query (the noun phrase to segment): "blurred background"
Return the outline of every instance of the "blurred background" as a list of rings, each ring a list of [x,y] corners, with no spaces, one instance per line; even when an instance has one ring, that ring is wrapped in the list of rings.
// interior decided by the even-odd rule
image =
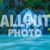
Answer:
[[[38,37],[30,37],[29,35],[26,37],[21,36],[19,37],[13,37],[15,36],[8,37],[7,33],[8,35],[8,29],[12,29],[12,27],[10,28],[11,27],[6,27],[5,25],[2,27],[0,27],[0,50],[50,50],[50,18],[49,20],[49,24],[47,28],[44,27],[43,29],[44,31],[42,36]],[[25,9],[27,8],[31,10],[33,12],[38,15],[41,14],[42,15],[43,14],[50,15],[50,0],[0,0],[0,22],[1,24],[2,15],[7,15],[9,23],[10,23],[10,15],[14,15],[14,19],[15,21],[15,17]],[[44,36],[44,34],[45,34],[45,35]]]

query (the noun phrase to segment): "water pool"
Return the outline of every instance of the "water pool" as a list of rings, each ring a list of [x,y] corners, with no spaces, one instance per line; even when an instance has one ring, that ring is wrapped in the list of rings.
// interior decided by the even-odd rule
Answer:
[[[15,36],[8,37],[8,35],[0,35],[0,50],[50,50],[50,35],[43,35],[40,37],[34,37],[36,38],[28,36],[26,37],[21,37],[23,36],[17,37],[13,37]]]

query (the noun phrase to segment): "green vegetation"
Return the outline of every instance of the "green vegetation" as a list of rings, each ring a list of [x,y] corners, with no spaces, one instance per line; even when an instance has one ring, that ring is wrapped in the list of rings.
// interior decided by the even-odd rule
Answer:
[[[9,9],[13,9],[14,5],[14,1],[16,0],[8,0],[7,3]]]
[[[3,31],[0,30],[0,34],[2,34]]]
[[[5,10],[8,11],[10,10],[8,9],[13,10],[14,7],[16,7],[18,12],[19,11],[21,10],[21,11],[25,9],[26,8],[28,8],[32,10],[36,10],[38,8],[42,10],[45,10],[46,14],[49,14],[50,9],[49,11],[50,5],[50,0],[17,0],[19,1],[11,0],[6,0],[8,1],[4,0],[4,4],[5,3],[7,7],[6,6]],[[3,15],[3,10],[2,5],[3,7],[3,0],[0,0],[0,20],[1,22],[2,13]],[[15,13],[17,12],[13,11],[14,16],[17,14]],[[16,1],[17,7],[15,4]],[[7,2],[7,3],[6,4],[6,2]]]
[[[32,10],[36,10],[34,9],[39,8],[46,11],[46,15],[47,14],[49,13],[49,8],[50,4],[49,0],[25,0],[26,4],[25,3],[23,9],[25,7],[26,8],[27,7],[31,9]]]
[[[2,12],[2,8],[3,0],[0,0],[0,20],[1,22]]]
[[[17,5],[18,3],[17,7],[19,11],[20,9],[22,10],[26,8],[28,8],[32,10],[36,10],[36,8],[40,8],[41,10],[45,10],[47,15],[48,14],[49,14],[50,1],[48,0],[18,0]],[[8,8],[13,9],[13,8],[15,5],[14,4],[15,0],[8,0],[8,1],[7,5],[8,3]],[[23,8],[21,8],[21,7],[22,7]]]
[[[48,31],[50,31],[50,28],[48,28]]]

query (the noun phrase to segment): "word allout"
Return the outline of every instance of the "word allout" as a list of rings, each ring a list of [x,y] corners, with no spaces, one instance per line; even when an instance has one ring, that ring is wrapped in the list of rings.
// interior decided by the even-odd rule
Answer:
[[[6,25],[6,27],[18,27],[16,26],[21,27],[25,27],[26,26],[28,28],[28,26],[32,25],[33,23],[34,27],[40,27],[42,24],[42,18],[44,18],[44,26],[47,27],[48,27],[48,18],[46,16],[48,15],[41,15],[43,16],[39,15],[38,17],[38,21],[37,18],[37,15],[34,15],[33,17],[29,14],[23,16],[23,20],[22,21],[21,16],[22,15],[18,15],[17,18],[19,20],[15,21],[18,23],[16,24],[17,23],[13,23],[13,15],[10,15],[10,24],[8,21],[7,15],[3,15],[1,20],[0,27],[4,27],[2,26]],[[8,31],[8,35],[11,36],[11,34],[14,34],[14,36],[18,35],[19,37],[21,33],[22,36],[27,36],[29,33],[29,31],[31,36],[32,36],[34,31],[35,36],[38,36],[36,37],[41,36],[42,32],[41,30],[37,28],[36,30],[32,29],[28,29],[29,30],[25,29],[21,30],[20,29],[17,31],[14,29],[15,30],[11,29],[13,30],[9,29]],[[28,16],[28,20],[27,18]],[[23,23],[21,22],[23,21]],[[37,23],[38,22],[38,25]]]
[[[18,22],[17,23],[19,24],[13,24],[13,15],[10,15],[10,24],[8,21],[7,15],[3,15],[1,20],[0,27],[4,27],[2,26],[6,25],[6,27],[15,27],[13,26],[17,27],[16,26],[20,27],[24,27],[26,24],[28,26],[33,24],[35,27],[40,27],[42,23],[42,18],[45,18],[44,19],[44,26],[47,27],[48,27],[48,18],[46,16],[48,15],[43,15],[43,17],[40,15],[38,16],[38,20],[37,20],[37,17],[36,15],[32,16],[35,18],[32,18],[28,13],[26,17],[24,14],[23,20],[24,24],[21,24],[21,15],[18,15],[17,19],[18,17]],[[27,16],[29,16],[29,19],[27,21]],[[38,24],[37,23],[37,22],[38,21]]]

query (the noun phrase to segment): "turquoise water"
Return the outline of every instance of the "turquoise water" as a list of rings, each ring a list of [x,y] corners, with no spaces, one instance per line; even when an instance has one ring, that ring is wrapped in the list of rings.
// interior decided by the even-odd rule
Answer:
[[[29,36],[25,37],[19,36],[21,37],[15,37],[13,36],[9,37],[6,35],[0,35],[0,50],[50,50],[50,35],[43,35],[39,37],[31,37]]]

